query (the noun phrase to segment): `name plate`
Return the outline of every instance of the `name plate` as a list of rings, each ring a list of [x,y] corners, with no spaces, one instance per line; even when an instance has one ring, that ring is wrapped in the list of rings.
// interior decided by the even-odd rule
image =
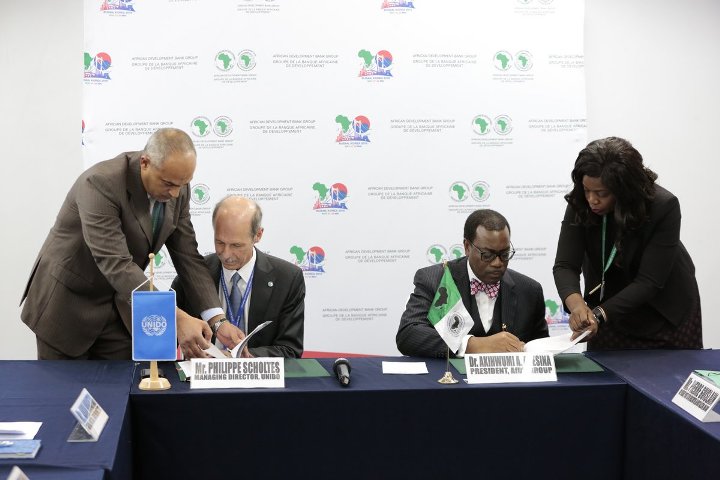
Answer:
[[[549,353],[494,353],[492,354],[469,354],[464,357],[468,383],[473,384],[522,382],[545,382],[557,380],[556,370],[553,355]]]
[[[720,421],[720,415],[713,410],[717,404],[720,397],[720,387],[714,383],[703,378],[695,372],[692,372],[680,388],[671,401],[694,417],[703,422],[716,422]]]
[[[280,357],[267,358],[230,358],[224,359],[208,358],[200,359],[192,358],[191,363],[192,376],[190,381],[191,389],[252,388],[285,388],[284,358]]]

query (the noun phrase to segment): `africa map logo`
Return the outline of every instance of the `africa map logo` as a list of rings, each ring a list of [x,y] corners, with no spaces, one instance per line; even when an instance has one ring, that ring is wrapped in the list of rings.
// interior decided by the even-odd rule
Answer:
[[[210,121],[208,117],[203,116],[199,116],[192,119],[190,127],[193,135],[197,137],[204,137],[210,134],[211,130],[216,136],[223,137],[228,136],[233,130],[232,120],[226,116],[218,116],[214,121]]]
[[[105,52],[97,53],[94,57],[87,52],[84,52],[84,78],[93,78],[106,80],[110,80],[109,69],[111,68],[112,62],[110,55]]]
[[[569,315],[564,309],[561,303],[559,303],[552,299],[545,299],[545,315],[546,321],[549,325],[556,324],[569,323]]]
[[[512,130],[512,120],[509,116],[504,114],[496,116],[492,121],[489,116],[482,114],[474,117],[471,124],[474,133],[481,136],[484,136],[488,134],[492,131],[499,135],[508,135]]]
[[[104,0],[100,8],[101,11],[108,11],[131,12],[135,12],[133,4],[134,0]]]
[[[386,50],[382,50],[373,55],[369,50],[360,50],[357,56],[363,60],[363,64],[359,73],[358,76],[364,78],[385,78],[392,77],[391,71],[393,59],[392,54]]]
[[[463,245],[459,244],[453,245],[446,249],[443,245],[437,244],[432,244],[426,251],[426,257],[430,264],[436,264],[444,262],[442,261],[457,259],[463,257],[465,253]]]
[[[527,71],[531,69],[533,65],[533,58],[531,53],[526,50],[522,50],[516,53],[514,57],[507,51],[502,50],[495,53],[493,60],[494,65],[498,70],[505,71],[510,70],[513,66],[520,71]]]
[[[346,211],[347,209],[346,203],[348,191],[347,187],[341,183],[335,183],[328,188],[326,185],[319,182],[313,184],[312,189],[317,193],[317,197],[313,206],[313,210],[318,211],[326,210],[342,211]]]
[[[484,202],[490,197],[490,187],[487,182],[480,180],[473,183],[472,188],[469,188],[467,183],[461,181],[457,181],[451,184],[449,190],[449,194],[451,199],[457,202],[462,202],[471,197],[478,202]]]
[[[165,247],[162,247],[154,256],[153,261],[155,270],[168,266],[173,267],[171,259]]]
[[[339,143],[356,142],[370,143],[370,140],[367,133],[370,128],[370,121],[367,117],[360,115],[351,120],[347,117],[342,115],[337,115],[335,121],[338,125],[339,130],[335,141]]]
[[[235,66],[242,71],[249,71],[255,68],[256,64],[256,54],[251,50],[246,49],[241,51],[236,56],[231,50],[223,50],[217,53],[215,57],[215,64],[218,69],[225,72],[231,71]]]
[[[294,264],[300,267],[305,272],[318,273],[324,273],[325,271],[323,267],[325,256],[325,252],[321,247],[317,246],[310,247],[306,252],[299,246],[295,245],[288,250],[294,257]]]
[[[192,186],[191,193],[191,199],[195,204],[200,205],[206,204],[210,199],[210,190],[208,186],[200,183]]]

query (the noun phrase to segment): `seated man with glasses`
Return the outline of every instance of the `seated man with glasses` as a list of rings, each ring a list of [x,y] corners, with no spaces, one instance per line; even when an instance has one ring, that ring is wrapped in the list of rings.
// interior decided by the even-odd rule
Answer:
[[[467,218],[464,228],[464,257],[447,262],[447,266],[460,293],[464,305],[474,321],[474,325],[464,340],[456,356],[461,357],[466,353],[515,352],[524,350],[524,342],[548,336],[543,292],[540,283],[507,267],[515,252],[510,239],[510,227],[504,216],[494,210],[484,209],[475,211]],[[443,265],[439,264],[417,270],[414,280],[415,288],[402,315],[396,339],[398,350],[405,355],[431,357],[445,357],[448,347],[428,319],[428,313],[443,275]]]

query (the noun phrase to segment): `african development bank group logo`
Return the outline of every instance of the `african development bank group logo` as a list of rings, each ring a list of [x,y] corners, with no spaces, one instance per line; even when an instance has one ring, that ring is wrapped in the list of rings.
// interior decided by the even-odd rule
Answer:
[[[133,4],[135,0],[103,0],[101,5],[100,10],[106,13],[119,13],[126,14],[135,12]]]
[[[210,190],[208,186],[204,184],[200,183],[193,186],[191,190],[191,200],[194,204],[199,205],[203,205],[207,203],[210,199]]]
[[[325,258],[325,252],[321,247],[317,246],[310,247],[307,251],[303,250],[300,246],[295,245],[288,251],[294,256],[293,260],[295,265],[299,266],[305,273],[309,273],[312,275],[318,275],[325,272],[323,267]]]
[[[392,77],[391,71],[393,60],[392,54],[386,50],[382,50],[373,55],[369,50],[360,50],[358,53],[358,57],[362,59],[362,66],[358,76],[367,79],[382,79]]]
[[[224,72],[231,72],[236,66],[239,70],[247,72],[255,68],[256,64],[256,54],[251,50],[246,49],[241,51],[236,56],[231,50],[223,50],[217,53],[215,57],[215,64],[216,68]]]
[[[456,202],[463,202],[471,198],[477,202],[481,203],[486,201],[490,195],[490,187],[487,182],[480,180],[472,184],[470,188],[467,183],[461,181],[457,181],[451,184],[449,190],[449,195],[452,200]]]
[[[338,212],[347,211],[346,200],[347,200],[348,190],[344,184],[340,183],[335,183],[329,187],[319,182],[313,184],[312,188],[316,193],[317,197],[313,206],[313,210],[323,212]]]
[[[426,251],[426,258],[430,264],[436,264],[463,257],[465,254],[463,245],[457,244],[451,246],[447,248],[440,244],[432,244]]]
[[[533,65],[533,56],[528,50],[522,50],[516,53],[514,56],[507,51],[502,50],[495,53],[493,59],[493,63],[496,69],[506,72],[513,68],[519,71],[525,72],[531,69]]]
[[[208,135],[212,132],[217,136],[222,137],[228,136],[233,130],[232,120],[226,116],[220,116],[211,121],[206,116],[198,116],[193,119],[190,126],[192,134],[197,137],[204,137]]]
[[[472,127],[473,131],[476,135],[483,136],[487,135],[492,132],[503,136],[509,134],[512,130],[512,120],[509,116],[504,114],[495,116],[493,120],[487,115],[481,114],[476,116],[472,120]]]
[[[110,55],[105,52],[98,53],[94,56],[87,52],[84,52],[84,78],[89,79],[95,79],[110,80],[109,72],[112,62]]]
[[[336,124],[338,124],[338,132],[336,138],[336,142],[340,144],[358,144],[369,143],[370,140],[367,134],[370,128],[370,121],[366,116],[360,115],[351,120],[347,117],[342,115],[337,115],[335,119]]]
[[[155,270],[161,270],[166,267],[170,268],[174,268],[170,257],[166,248],[167,247],[163,247],[154,255],[153,260],[153,265]]]
[[[167,328],[167,321],[164,316],[158,315],[150,315],[143,318],[141,322],[142,330],[145,335],[150,336],[162,336],[165,332]]]

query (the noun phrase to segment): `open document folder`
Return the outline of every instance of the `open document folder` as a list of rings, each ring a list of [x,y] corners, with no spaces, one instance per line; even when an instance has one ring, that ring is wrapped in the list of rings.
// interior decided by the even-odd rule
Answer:
[[[257,326],[251,333],[250,333],[237,345],[229,352],[229,357],[236,358],[240,357],[242,351],[252,337],[272,322],[273,321],[267,321]],[[214,358],[228,358],[228,355],[222,351],[213,344],[211,344],[209,348],[204,350],[207,354]]]
[[[587,330],[573,340],[572,338],[572,332],[564,335],[554,336],[536,339],[526,343],[525,346],[524,351],[533,353],[538,352],[546,352],[551,353],[554,355],[567,351],[574,346],[588,335],[591,331]]]

